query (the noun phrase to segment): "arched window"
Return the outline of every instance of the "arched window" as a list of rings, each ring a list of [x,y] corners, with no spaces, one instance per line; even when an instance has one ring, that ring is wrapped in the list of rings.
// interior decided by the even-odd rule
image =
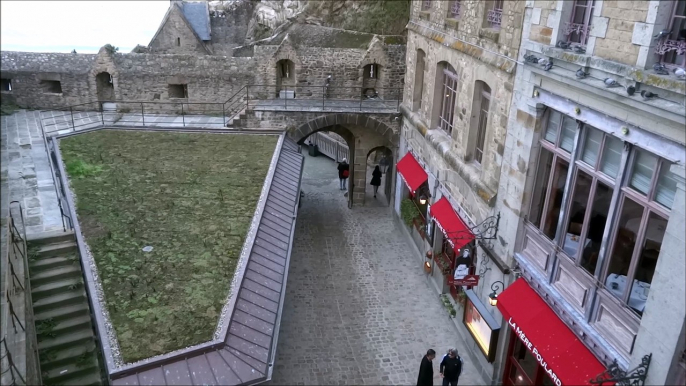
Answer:
[[[434,102],[434,115],[436,118],[436,126],[450,135],[452,133],[455,105],[457,97],[458,77],[457,73],[453,67],[447,62],[441,62],[437,64],[436,81],[436,92]]]
[[[369,64],[364,67],[363,76],[364,79],[378,79],[379,77],[379,65],[375,63],[371,64]]]
[[[416,60],[415,75],[413,91],[412,110],[417,112],[421,107],[423,91],[423,87],[425,64],[425,54],[423,50],[419,49],[416,52]]]

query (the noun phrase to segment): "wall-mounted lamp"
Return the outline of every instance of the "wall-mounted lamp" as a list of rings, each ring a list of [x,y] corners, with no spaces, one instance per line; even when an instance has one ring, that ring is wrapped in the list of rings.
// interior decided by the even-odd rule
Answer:
[[[426,261],[424,264],[424,268],[426,273],[430,273],[431,271],[431,265],[430,261]]]
[[[489,296],[489,303],[492,307],[497,305],[497,301],[498,291],[502,291],[504,287],[504,283],[500,281],[495,281],[491,286],[492,292]]]
[[[428,199],[432,197],[428,188],[424,187],[421,187],[417,193],[419,196],[419,201],[421,205],[426,205],[428,200]]]
[[[535,90],[533,94],[535,96],[533,97],[538,97],[539,95],[539,91],[537,90]]]
[[[625,126],[621,128],[621,131],[623,135],[628,135],[629,133],[629,128]]]
[[[575,111],[576,114],[580,114],[581,110],[579,107],[575,107],[574,111]]]

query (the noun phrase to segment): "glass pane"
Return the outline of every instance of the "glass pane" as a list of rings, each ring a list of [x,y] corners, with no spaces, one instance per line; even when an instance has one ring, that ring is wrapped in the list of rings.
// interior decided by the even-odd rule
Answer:
[[[574,138],[577,127],[577,122],[571,118],[564,116],[562,125],[560,147],[565,150],[571,153],[573,146],[574,142]]]
[[[647,195],[651,183],[652,177],[657,165],[657,158],[654,156],[644,151],[638,150],[635,159],[630,181],[630,186],[643,194]]]
[[[526,346],[518,339],[515,345],[515,348],[513,354],[514,358],[522,369],[529,379],[535,379],[536,373],[538,369],[538,363],[536,359],[530,352]]]
[[[589,127],[586,136],[581,159],[590,166],[595,167],[598,158],[601,142],[603,137],[603,133],[596,129]]]
[[[551,152],[543,148],[541,148],[540,156],[538,162],[538,169],[536,173],[536,178],[534,186],[529,220],[537,227],[540,227],[540,223],[543,211],[550,174],[552,165],[553,155]]]
[[[527,378],[523,374],[514,364],[510,364],[510,372],[509,376],[511,384],[519,386],[520,385],[529,385],[531,384]]]
[[[667,224],[667,220],[652,212],[649,217],[644,239],[643,246],[640,253],[632,288],[629,298],[629,306],[641,314],[644,311],[645,305],[660,251],[662,242]]]
[[[555,168],[549,200],[543,231],[550,239],[554,238],[557,229],[557,225],[561,207],[563,195],[566,183],[566,179],[568,170],[568,162],[558,159]]]
[[[555,144],[557,139],[557,134],[562,116],[562,114],[556,111],[551,111],[549,115],[548,121],[546,127],[545,140],[551,143]]]
[[[616,234],[608,268],[608,274],[605,284],[607,289],[614,295],[621,299],[626,287],[626,276],[628,272],[637,238],[639,228],[644,210],[643,206],[626,197],[625,197],[622,205]]]
[[[657,183],[654,200],[663,205],[671,209],[676,191],[676,175],[669,170],[671,165],[668,163],[663,161]]]
[[[581,241],[580,237],[582,230],[592,183],[593,179],[587,174],[579,170],[577,176],[575,185],[570,198],[572,200],[568,217],[567,232],[563,244],[563,250],[570,258],[575,258]]]
[[[589,227],[587,232],[580,263],[582,267],[588,271],[592,275],[594,275],[597,263],[600,248],[607,219],[613,191],[610,187],[602,183],[597,182],[596,190],[592,198],[592,202],[591,213],[589,221]]]
[[[612,178],[616,178],[621,160],[621,157],[623,149],[623,144],[621,140],[608,135],[605,140],[600,168],[601,171]]]

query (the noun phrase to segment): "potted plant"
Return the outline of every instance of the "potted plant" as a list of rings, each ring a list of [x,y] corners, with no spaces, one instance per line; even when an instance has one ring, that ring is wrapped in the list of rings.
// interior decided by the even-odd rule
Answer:
[[[408,227],[412,226],[414,219],[420,215],[420,214],[414,203],[409,199],[405,199],[401,201],[400,215],[403,221]]]

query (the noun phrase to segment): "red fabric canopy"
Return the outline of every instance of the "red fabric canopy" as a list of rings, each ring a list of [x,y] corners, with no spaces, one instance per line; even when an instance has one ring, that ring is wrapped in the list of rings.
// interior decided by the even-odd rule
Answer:
[[[443,197],[430,207],[430,213],[439,227],[446,237],[454,250],[456,251],[464,246],[474,240],[474,236],[458,215],[454,211],[449,201],[444,197]]]
[[[533,355],[534,359],[545,369],[553,381],[557,378],[560,382],[553,382],[559,385],[590,385],[589,381],[604,371],[605,367],[558,317],[539,295],[535,292],[523,278],[519,278],[497,297],[497,306],[512,329]]]
[[[413,195],[416,191],[429,177],[422,167],[409,151],[397,164],[397,169],[404,181],[410,190]]]

